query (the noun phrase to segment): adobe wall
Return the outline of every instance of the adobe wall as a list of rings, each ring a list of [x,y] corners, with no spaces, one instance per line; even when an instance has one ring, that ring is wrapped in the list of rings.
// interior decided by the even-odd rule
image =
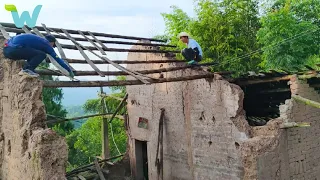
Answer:
[[[320,141],[319,136],[320,130],[320,110],[298,103],[290,99],[280,106],[280,118],[269,121],[267,125],[259,127],[250,127],[246,121],[243,106],[244,93],[239,86],[230,83],[217,77],[213,79],[204,79],[181,82],[174,82],[149,85],[127,86],[129,123],[128,130],[130,147],[129,151],[133,176],[136,172],[135,140],[147,141],[148,149],[149,179],[158,179],[155,163],[158,137],[158,126],[161,108],[165,108],[164,141],[164,180],[178,179],[183,180],[268,180],[316,179],[320,177],[320,147]],[[290,82],[292,93],[320,102],[320,96],[304,82],[292,78]],[[127,67],[134,70],[157,69],[166,67],[181,66],[181,63],[161,64],[128,65]],[[169,59],[163,55],[149,54],[129,53],[128,60],[151,60]],[[193,69],[163,73],[164,78],[169,77],[177,77],[205,73],[207,72]],[[311,122],[311,127],[305,128],[298,128],[280,129],[280,125],[286,121],[291,122]],[[149,120],[148,129],[138,128],[138,117],[143,117]],[[151,76],[159,79],[159,73]],[[140,45],[132,48],[141,49]],[[133,79],[131,76],[126,78]]]
[[[148,141],[149,179],[157,179],[157,172],[154,164],[157,149],[158,127],[161,107],[165,109],[164,137],[164,179],[168,180],[175,179],[187,180],[196,179],[201,179],[205,180],[212,179],[228,180],[239,179],[243,176],[244,170],[241,157],[240,144],[244,141],[249,138],[249,130],[250,128],[245,119],[242,103],[244,95],[240,87],[223,80],[205,79],[191,81],[167,83],[149,85],[133,86],[127,86],[128,98],[129,128],[131,146],[130,153],[133,167],[135,163],[135,144],[133,140]],[[153,60],[166,59],[166,57],[160,55],[150,54],[129,53],[128,60]],[[184,76],[193,75],[206,72],[191,70],[177,71],[170,73],[164,73],[164,77]],[[168,66],[168,64],[162,64],[160,65],[127,65],[131,69],[142,69],[163,68]],[[147,130],[137,127],[139,117],[143,117],[149,119],[149,126]],[[179,64],[170,64],[170,66],[179,66]],[[152,76],[159,78],[159,73]]]
[[[45,109],[42,100],[42,82],[36,78],[31,78],[24,76],[19,76],[18,73],[21,68],[21,62],[15,62],[5,59],[2,53],[2,49],[0,49],[0,179],[7,180],[19,180],[23,179],[34,180],[60,180],[65,179],[65,170],[67,158],[67,146],[65,140],[49,129],[47,129],[44,122],[46,118]],[[0,38],[0,44],[3,45],[3,39]]]

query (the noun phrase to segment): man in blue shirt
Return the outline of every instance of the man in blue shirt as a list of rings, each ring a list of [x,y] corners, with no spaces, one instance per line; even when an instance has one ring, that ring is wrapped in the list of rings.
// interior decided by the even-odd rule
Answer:
[[[5,44],[3,51],[5,57],[13,60],[17,60],[26,59],[27,61],[23,68],[19,73],[19,75],[28,75],[32,77],[38,77],[40,74],[35,73],[35,69],[47,56],[47,54],[51,55],[62,67],[68,71],[71,77],[74,76],[72,71],[68,65],[64,63],[64,61],[58,57],[54,50],[56,40],[54,36],[50,35],[46,35],[45,38],[32,34],[22,34],[15,36],[8,40]]]
[[[202,50],[200,46],[194,39],[190,38],[189,34],[185,32],[180,32],[182,33],[179,33],[178,37],[182,42],[187,44],[188,48],[186,48],[182,50],[182,54],[184,57],[188,62],[188,64],[196,64],[202,60],[202,56],[203,54]]]

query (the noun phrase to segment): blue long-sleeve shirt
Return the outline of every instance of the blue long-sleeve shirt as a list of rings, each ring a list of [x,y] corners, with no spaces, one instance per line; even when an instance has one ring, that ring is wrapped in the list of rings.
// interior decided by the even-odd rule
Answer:
[[[68,65],[66,65],[62,59],[57,55],[47,39],[43,38],[33,34],[21,34],[16,36],[15,36],[8,40],[7,45],[10,47],[18,47],[20,46],[25,47],[29,47],[35,49],[36,49],[50,55],[64,68],[68,71],[71,72],[71,70]]]

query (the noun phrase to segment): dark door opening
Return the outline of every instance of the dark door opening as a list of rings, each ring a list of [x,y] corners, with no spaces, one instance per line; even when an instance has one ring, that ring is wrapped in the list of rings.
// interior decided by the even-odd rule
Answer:
[[[147,142],[145,141],[141,141],[135,140],[135,144],[136,162],[137,180],[149,180],[148,175],[148,164],[147,147]]]

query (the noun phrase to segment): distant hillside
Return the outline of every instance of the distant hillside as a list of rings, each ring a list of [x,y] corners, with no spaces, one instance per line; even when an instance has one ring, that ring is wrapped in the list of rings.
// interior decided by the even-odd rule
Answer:
[[[67,118],[78,117],[87,115],[87,113],[85,113],[82,107],[84,105],[78,105],[76,106],[67,106],[63,107],[67,110],[67,113],[68,111]],[[73,121],[71,122],[73,123],[75,128],[77,128],[81,127],[81,125],[87,120],[85,119],[81,120]]]
[[[66,107],[69,106],[77,106],[81,105],[81,106],[89,99],[94,99],[98,98],[98,92],[100,92],[100,88],[91,87],[89,88],[62,88],[64,96],[63,94],[63,96],[62,105]],[[104,90],[106,93],[110,93],[112,91],[108,88],[104,88]]]

